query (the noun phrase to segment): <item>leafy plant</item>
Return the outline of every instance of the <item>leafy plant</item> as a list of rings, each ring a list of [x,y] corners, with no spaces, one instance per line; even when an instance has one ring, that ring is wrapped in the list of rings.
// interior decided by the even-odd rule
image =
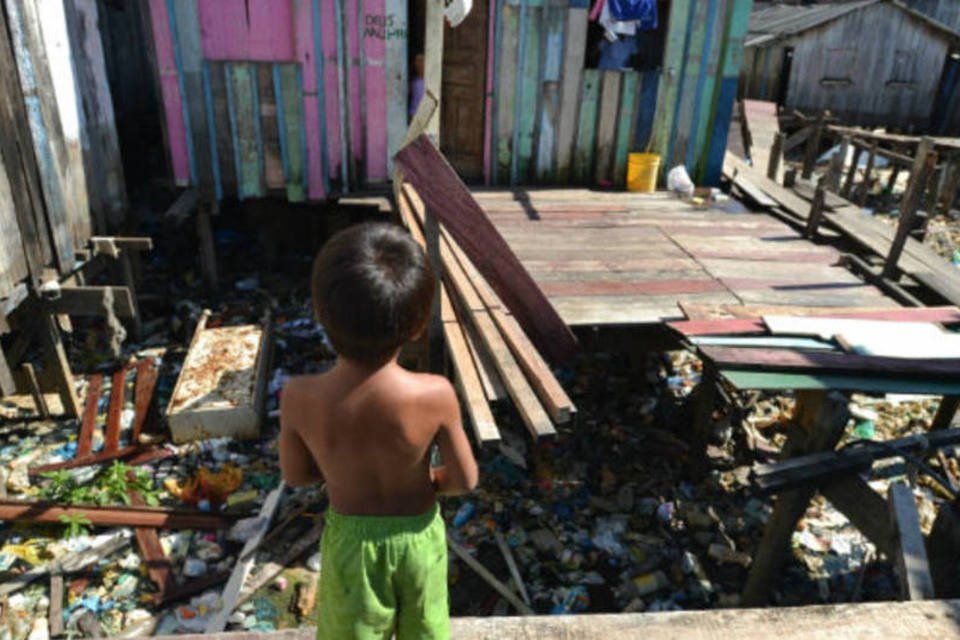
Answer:
[[[74,476],[67,470],[59,470],[40,474],[51,481],[40,489],[41,496],[51,501],[70,504],[91,504],[94,500],[94,494],[90,487],[85,485],[78,485]]]
[[[82,513],[74,514],[62,514],[57,519],[66,526],[62,536],[66,539],[83,536],[89,533],[89,528],[93,523]]]
[[[96,504],[101,505],[116,504],[131,505],[131,492],[138,493],[147,505],[154,506],[159,505],[159,493],[155,487],[150,473],[144,470],[134,468],[119,461],[115,461],[96,475],[92,483],[80,486],[73,475],[67,470],[51,471],[41,475],[50,481],[40,489],[41,496],[54,502],[70,504]]]

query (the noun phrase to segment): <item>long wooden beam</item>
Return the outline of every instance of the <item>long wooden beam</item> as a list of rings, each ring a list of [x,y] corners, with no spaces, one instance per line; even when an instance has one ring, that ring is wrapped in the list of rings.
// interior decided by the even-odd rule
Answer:
[[[109,289],[113,296],[113,310],[117,317],[126,318],[135,317],[135,310],[130,289],[120,286],[69,286],[60,288],[59,298],[49,300],[45,300],[44,304],[48,313],[57,314],[87,316],[105,316],[104,299]]]
[[[172,529],[197,529],[210,530],[228,527],[235,521],[236,517],[190,510],[160,507],[139,507],[135,506],[113,507],[90,505],[82,505],[66,506],[49,502],[0,499],[0,520],[42,523],[60,523],[63,516],[69,517],[86,516],[94,526],[141,526]]]

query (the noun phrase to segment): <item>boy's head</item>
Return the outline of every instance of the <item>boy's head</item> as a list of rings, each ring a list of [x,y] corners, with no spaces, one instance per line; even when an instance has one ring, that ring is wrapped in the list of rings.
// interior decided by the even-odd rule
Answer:
[[[323,246],[314,263],[312,275],[312,293],[315,312],[326,330],[334,349],[344,358],[371,365],[381,365],[391,358],[403,344],[423,330],[430,314],[435,286],[435,278],[426,255],[406,231],[395,225],[384,223],[369,223],[351,227],[338,233]]]

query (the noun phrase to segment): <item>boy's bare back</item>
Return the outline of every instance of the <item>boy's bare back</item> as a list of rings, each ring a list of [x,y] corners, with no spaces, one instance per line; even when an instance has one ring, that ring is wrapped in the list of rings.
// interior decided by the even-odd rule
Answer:
[[[325,374],[295,378],[285,387],[281,405],[281,462],[288,482],[307,484],[325,478],[332,508],[340,513],[356,515],[413,515],[425,512],[435,503],[437,490],[429,464],[431,443],[436,439],[442,459],[451,463],[435,473],[439,490],[458,493],[476,484],[476,468],[461,422],[458,403],[451,384],[443,377],[406,371],[393,361],[374,371],[341,358],[333,369]]]

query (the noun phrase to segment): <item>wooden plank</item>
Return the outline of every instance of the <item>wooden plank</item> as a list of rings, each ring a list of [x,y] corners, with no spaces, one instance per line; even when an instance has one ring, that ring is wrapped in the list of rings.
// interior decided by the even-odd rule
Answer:
[[[855,354],[807,353],[782,350],[740,349],[728,347],[704,347],[699,350],[704,356],[714,361],[721,367],[784,371],[839,372],[856,372],[862,374],[937,376],[947,380],[960,380],[960,359],[949,358],[935,359],[914,359],[873,356],[863,356]]]
[[[93,316],[105,316],[104,300],[109,290],[113,297],[113,309],[117,317],[126,318],[134,317],[135,313],[131,293],[127,287],[85,286],[81,287],[61,287],[59,298],[44,302],[44,306],[48,313],[70,315]]]
[[[173,567],[171,561],[165,554],[156,529],[148,527],[134,527],[134,536],[136,540],[142,561],[146,565],[147,574],[157,589],[155,597],[158,601],[163,601],[167,590],[174,586],[173,575]],[[143,499],[137,492],[131,492],[130,496],[131,502],[134,506],[146,506]]]
[[[238,181],[238,198],[243,199],[262,196],[264,194],[260,153],[259,120],[257,115],[254,65],[243,63],[229,63],[224,66],[234,150],[235,164]]]
[[[74,517],[82,515],[88,518],[94,526],[113,527],[140,526],[170,529],[191,529],[214,530],[227,528],[234,522],[235,518],[228,515],[203,512],[197,510],[160,507],[109,507],[94,505],[84,505],[64,506],[46,502],[8,499],[0,499],[0,519],[11,522],[54,523],[62,523],[61,517]]]
[[[98,221],[99,231],[104,231],[106,223],[116,228],[123,222],[128,205],[114,109],[107,76],[107,69],[99,26],[98,6],[96,0],[75,0],[64,4],[76,77],[76,85],[81,102],[83,127],[80,132],[84,158],[83,164],[90,214],[79,215],[87,221],[79,230],[79,235],[90,235],[90,230],[89,216]],[[75,236],[75,243],[83,238]],[[54,5],[59,3],[43,3]]]
[[[381,39],[378,30],[369,28],[369,16],[382,16],[386,22],[385,0],[364,0],[358,3],[357,12],[358,21],[363,20],[365,24],[358,26],[358,34],[361,40],[360,44],[362,65],[361,69],[363,94],[361,104],[362,126],[365,136],[363,151],[365,161],[364,173],[367,184],[385,183],[388,179],[387,164],[388,141],[386,55],[388,31],[396,37],[401,34],[393,28],[386,28]],[[399,57],[402,62],[406,61],[407,56],[401,53]]]
[[[443,323],[444,336],[453,367],[458,390],[465,405],[477,443],[481,444],[499,441],[500,435],[487,401],[475,362],[471,357],[466,337],[455,314],[445,284],[441,281],[440,288],[442,315],[446,318],[451,318]],[[404,223],[421,246],[425,248],[425,240],[410,209],[410,204],[401,192],[397,199],[399,212]]]
[[[582,84],[579,117],[573,161],[573,179],[575,183],[584,184],[590,181],[591,172],[594,167],[597,115],[600,91],[600,71],[593,69],[584,69],[582,76]]]
[[[475,572],[482,577],[484,581],[514,606],[518,612],[524,615],[533,615],[533,610],[525,603],[511,590],[494,576],[477,560],[465,549],[448,535],[447,538],[447,544],[462,561]]]
[[[14,287],[29,274],[17,219],[17,215],[6,170],[0,157],[0,297],[7,297]]]
[[[147,464],[174,455],[170,450],[163,447],[156,447],[136,444],[122,447],[112,452],[102,452],[81,457],[78,456],[66,461],[29,467],[28,471],[30,476],[40,475],[46,472],[104,464],[116,460],[121,460],[132,466]]]
[[[212,126],[208,126],[215,148],[217,162],[214,168],[215,183],[218,181],[220,197],[228,196],[234,198],[237,194],[237,179],[230,114],[225,77],[225,64],[221,62],[211,62],[207,61],[204,68],[205,90],[209,90],[208,103],[208,122],[212,119]]]
[[[277,94],[274,80],[273,65],[265,64],[255,64],[254,68],[255,76],[254,84],[257,95],[258,114],[261,136],[260,151],[263,164],[263,176],[266,189],[271,190],[285,189],[285,175],[280,138],[281,134],[279,124]]]
[[[28,362],[23,362],[21,368],[32,396],[37,413],[41,418],[47,419],[51,416],[43,393],[38,382],[37,377],[32,364]],[[12,385],[12,378],[9,378],[9,370],[3,357],[2,351],[0,351],[0,392],[4,395],[12,395],[15,391],[15,386]],[[3,371],[6,370],[6,375],[5,377]],[[7,380],[3,380],[6,376]]]
[[[386,70],[387,148],[386,169],[388,177],[393,174],[393,157],[399,150],[407,128],[408,120],[407,108],[408,100],[408,9],[406,0],[385,0],[386,38],[385,65]]]
[[[113,374],[104,437],[104,452],[112,453],[118,450],[121,427],[121,413],[125,403],[126,387],[125,383],[127,367],[122,367]]]
[[[604,184],[610,181],[614,162],[615,141],[618,110],[620,105],[621,73],[617,71],[604,71],[602,75],[601,88],[596,139],[595,180],[597,184]]]
[[[246,559],[237,562],[218,600],[219,608],[210,618],[205,628],[205,634],[217,633],[223,631],[227,623],[227,619],[232,613],[241,589],[256,559],[249,551],[257,546],[269,528],[285,487],[282,481],[267,497],[261,508],[258,518],[258,525],[251,536],[247,540],[241,553],[241,557]]]
[[[640,73],[633,71],[623,72],[623,81],[621,93],[621,101],[617,125],[616,138],[613,153],[613,170],[612,181],[614,186],[618,188],[626,183],[626,178],[628,154],[631,150],[634,138],[634,127],[636,120],[636,114],[640,77]]]
[[[533,345],[514,317],[505,311],[496,295],[487,285],[475,267],[459,246],[449,235],[445,236],[454,258],[476,290],[477,294],[493,319],[508,346],[536,392],[552,420],[558,424],[565,424],[571,420],[576,408],[545,361]]]
[[[178,54],[168,3],[164,0],[148,0],[149,17],[156,59],[165,119],[165,131],[168,145],[173,177],[178,186],[187,186],[190,181],[190,146],[187,139],[185,113],[182,105],[184,92],[181,90],[176,60]]]
[[[879,552],[890,558],[894,557],[896,546],[896,531],[891,525],[886,500],[857,475],[847,475],[821,485],[817,488],[830,503],[845,515],[877,548]]]
[[[134,397],[134,422],[131,433],[130,440],[131,444],[137,444],[140,440],[140,436],[143,432],[145,426],[149,426],[151,421],[151,413],[154,409],[153,402],[153,396],[159,373],[158,367],[148,358],[137,363]]]
[[[470,324],[459,323],[464,332],[467,344],[484,392],[488,402],[497,402],[507,399],[509,396],[489,355],[481,346],[480,339],[475,330]]]
[[[54,316],[42,312],[41,324],[39,331],[41,343],[44,350],[45,362],[56,382],[57,388],[66,417],[75,418],[80,415],[80,407],[69,362],[60,335]]]
[[[84,458],[90,455],[92,451],[92,438],[98,412],[99,400],[102,387],[102,374],[95,374],[90,377],[88,384],[84,411],[83,411],[77,449],[75,458]]]
[[[559,3],[554,0],[543,7],[542,80],[540,102],[540,114],[538,126],[535,172],[537,182],[544,183],[552,182],[555,178],[555,161],[560,113],[560,97],[561,63],[563,55],[564,33],[564,20],[568,10],[565,2]]]
[[[901,599],[912,600],[933,599],[935,595],[926,552],[924,537],[920,528],[919,517],[912,489],[907,485],[897,482],[889,486],[888,497],[891,521],[897,532],[897,549],[894,558],[901,589]]]
[[[519,19],[519,8],[503,0],[499,0],[502,8],[501,25],[501,33],[497,50],[498,62],[497,77],[498,82],[497,93],[497,118],[496,122],[495,159],[493,166],[493,182],[497,184],[509,182],[514,148],[514,102],[516,98]]]
[[[693,174],[701,181],[707,170],[710,137],[714,131],[718,98],[718,89],[721,85],[723,70],[721,66],[725,49],[728,45],[728,12],[732,13],[734,0],[717,0],[708,7],[707,29],[705,48],[697,91],[694,117],[689,146],[685,164],[693,169]]]
[[[2,348],[0,348],[0,396],[15,395],[17,391],[17,387],[9,364]],[[39,410],[40,404],[35,399],[35,405],[37,405]],[[42,393],[40,397],[42,398]]]
[[[429,209],[439,216],[447,228],[528,333],[541,352],[556,362],[566,361],[576,350],[575,338],[553,309],[545,297],[447,162],[425,135],[420,137],[397,154],[396,161]]]
[[[489,354],[493,363],[521,417],[534,439],[557,435],[553,425],[493,321],[461,264],[456,259],[448,238],[440,237],[440,252],[445,278],[463,303],[468,318]],[[422,228],[425,224],[426,213],[422,205],[414,204],[412,210],[419,219]]]
[[[704,335],[720,335],[742,333],[766,333],[766,326],[761,318],[765,315],[822,316],[834,318],[842,318],[883,320],[913,322],[932,322],[946,324],[955,324],[960,322],[960,311],[955,307],[894,308],[890,309],[824,308],[778,306],[743,306],[740,311],[735,305],[722,305],[718,307],[708,307],[704,305],[681,304],[685,311],[695,319],[670,323],[670,326],[687,336]],[[709,308],[719,309],[722,313],[737,316],[730,319],[722,318],[710,319],[701,316]]]
[[[50,605],[48,615],[48,628],[50,637],[56,638],[63,634],[64,628],[63,610],[64,590],[64,579],[63,574],[59,572],[51,573],[50,588]]]
[[[171,23],[179,64],[180,80],[188,133],[188,143],[191,147],[192,169],[192,178],[199,191],[202,200],[211,201],[215,198],[212,161],[210,153],[211,142],[206,110],[203,83],[203,62],[204,58],[199,16],[197,10],[197,3],[181,0],[172,3]]]
[[[521,19],[518,47],[518,61],[516,97],[514,121],[514,149],[511,168],[511,184],[521,184],[527,182],[530,176],[534,174],[534,139],[538,117],[537,108],[541,86],[540,44],[542,33],[542,8],[527,5],[525,9],[521,9]]]
[[[584,8],[569,7],[567,13],[560,96],[560,113],[556,139],[556,179],[559,184],[567,184],[571,178],[572,162],[579,113],[581,84],[586,46],[588,10]]]
[[[29,123],[29,131],[32,138],[41,191],[46,205],[45,216],[47,229],[52,239],[51,245],[60,274],[70,272],[75,263],[67,210],[68,206],[65,179],[61,169],[68,163],[51,75],[35,4],[6,0],[11,38],[16,56],[20,86]],[[37,228],[43,227],[38,221]]]
[[[681,75],[679,82],[678,101],[667,148],[663,156],[663,165],[667,168],[686,163],[687,153],[690,147],[690,138],[696,133],[692,130],[694,123],[694,115],[699,105],[697,98],[697,88],[700,84],[701,71],[708,27],[709,10],[718,0],[707,0],[695,4],[691,11],[691,21],[687,29],[685,59],[681,69]],[[694,166],[687,169],[693,174]]]
[[[674,126],[674,120],[679,112],[680,85],[683,80],[682,70],[684,65],[685,48],[694,3],[678,2],[670,4],[670,11],[667,21],[667,34],[662,66],[664,71],[660,75],[657,104],[649,150],[662,156],[662,166],[666,166],[670,159],[667,154]]]

